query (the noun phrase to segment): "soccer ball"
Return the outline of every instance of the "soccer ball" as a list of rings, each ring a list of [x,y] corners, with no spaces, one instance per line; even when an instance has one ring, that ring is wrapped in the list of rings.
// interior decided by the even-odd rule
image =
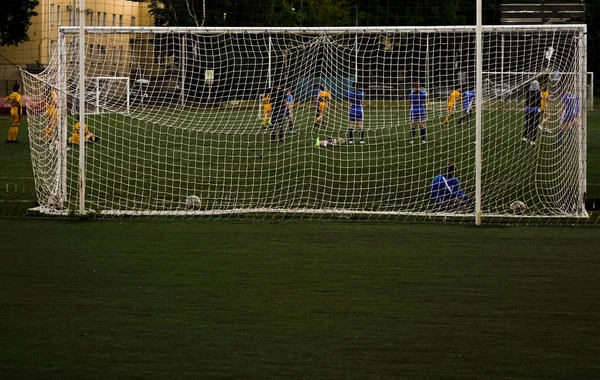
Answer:
[[[527,207],[525,203],[521,201],[518,200],[513,202],[510,205],[510,207],[514,214],[519,215],[521,215],[526,211]]]
[[[186,198],[185,209],[188,210],[199,210],[200,208],[201,202],[200,198],[194,195],[195,196],[189,196]]]

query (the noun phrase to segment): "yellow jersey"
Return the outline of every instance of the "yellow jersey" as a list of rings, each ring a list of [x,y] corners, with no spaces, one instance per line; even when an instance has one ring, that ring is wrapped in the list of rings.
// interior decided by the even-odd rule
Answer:
[[[11,116],[15,116],[19,115],[20,116],[22,115],[21,98],[20,94],[17,92],[12,92],[6,99],[6,100],[11,106],[11,110],[10,112]]]
[[[49,103],[48,101],[47,106],[47,114],[50,116],[56,117],[57,115],[57,95],[55,91],[51,91]]]
[[[540,110],[544,110],[548,102],[549,96],[549,91],[542,91],[541,94],[541,106]]]
[[[263,99],[263,113],[267,115],[272,113],[272,106],[270,98],[270,94],[266,94]]]
[[[74,126],[73,134],[72,135],[70,141],[74,144],[79,144],[80,142],[80,122],[77,122]],[[88,141],[89,129],[87,125],[85,125],[84,128],[85,140]]]
[[[331,99],[331,94],[328,90],[323,90],[318,93],[317,98],[317,103],[320,110],[324,110],[326,108],[327,104]]]
[[[461,95],[459,91],[457,90],[455,90],[450,93],[448,101],[448,107],[449,109],[453,109],[455,104],[458,103],[459,103]]]

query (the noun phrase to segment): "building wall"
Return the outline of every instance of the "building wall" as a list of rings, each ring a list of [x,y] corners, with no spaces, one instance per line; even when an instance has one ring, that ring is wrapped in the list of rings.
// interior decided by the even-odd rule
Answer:
[[[59,26],[79,26],[79,0],[41,0],[35,10],[39,14],[31,19],[32,24],[29,29],[28,33],[30,40],[17,46],[5,47],[0,47],[0,53],[15,65],[33,70],[42,68],[48,64],[57,45]],[[152,26],[152,17],[148,12],[148,3],[122,0],[86,0],[85,22],[86,26]],[[109,41],[105,40],[101,44],[95,43],[96,48],[99,44],[106,53],[105,62],[115,62],[119,50],[123,56],[129,49],[129,41],[124,38]],[[6,80],[13,81],[18,74],[18,69],[9,64],[1,63],[0,69],[0,96]],[[110,69],[106,71],[115,71]]]

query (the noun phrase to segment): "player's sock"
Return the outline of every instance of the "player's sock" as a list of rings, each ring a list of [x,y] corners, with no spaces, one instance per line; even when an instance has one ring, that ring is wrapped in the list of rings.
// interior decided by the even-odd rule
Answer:
[[[363,141],[364,141],[364,129],[361,128],[360,131],[360,140]]]
[[[7,143],[12,141],[12,133],[13,127],[10,127],[8,133],[6,143],[7,141]]]
[[[416,134],[416,129],[415,127],[411,127],[410,134],[411,140],[414,140],[414,138]]]
[[[426,139],[426,128],[420,128],[420,133],[422,141],[425,141]]]
[[[348,137],[349,137],[349,141],[353,141],[354,133],[354,128],[349,128]]]
[[[18,129],[17,127],[11,127],[9,131],[9,140],[14,141],[17,139],[17,135]]]
[[[443,126],[441,127],[445,126],[445,124],[449,121],[450,115],[448,115],[444,120],[441,125]]]

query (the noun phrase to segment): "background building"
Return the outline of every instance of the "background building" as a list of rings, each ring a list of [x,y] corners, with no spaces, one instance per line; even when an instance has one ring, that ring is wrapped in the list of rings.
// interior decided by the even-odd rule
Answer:
[[[0,54],[17,66],[33,71],[42,71],[50,61],[57,45],[58,35],[58,27],[63,26],[79,26],[79,0],[41,0],[35,10],[39,14],[32,18],[28,33],[30,40],[17,46],[0,47]],[[148,12],[148,3],[122,0],[86,0],[85,23],[90,26],[115,26],[119,27],[138,26],[148,26],[153,25],[151,16]],[[19,70],[5,60],[0,60],[0,95],[4,96],[10,92],[13,84],[20,82]],[[129,41],[122,40],[120,41],[107,41],[102,44],[89,44],[88,49],[97,49],[107,55],[110,62],[121,61],[118,56],[129,49],[127,45]]]

